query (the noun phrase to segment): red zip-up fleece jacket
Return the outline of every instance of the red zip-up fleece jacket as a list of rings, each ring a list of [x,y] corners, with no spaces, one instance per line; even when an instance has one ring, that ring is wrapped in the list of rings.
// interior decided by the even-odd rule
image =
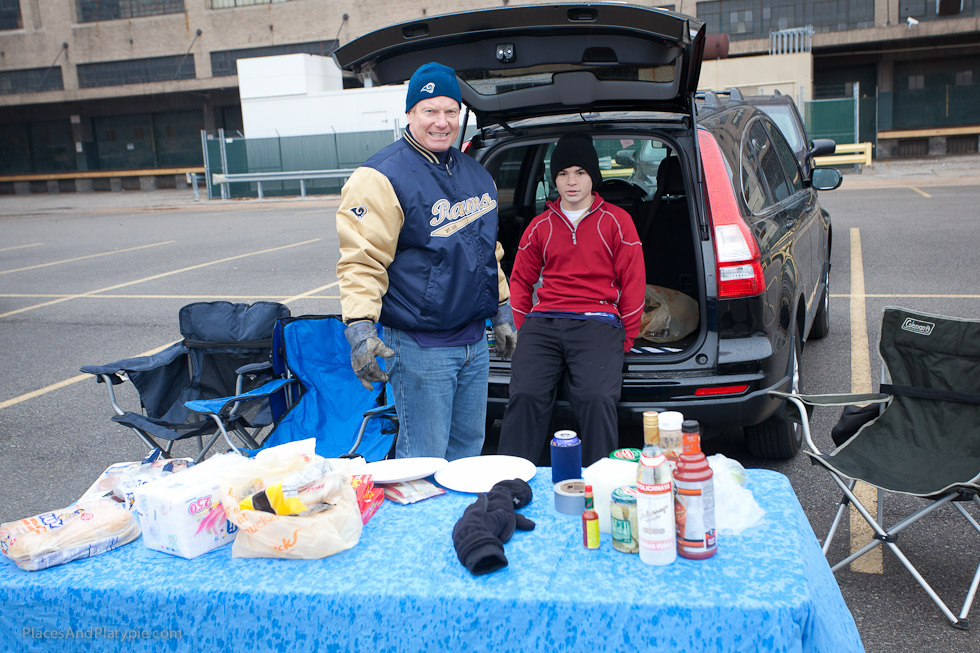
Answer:
[[[575,228],[561,210],[559,201],[549,202],[545,211],[533,219],[522,235],[510,280],[512,305],[516,327],[520,328],[528,313],[536,311],[603,312],[616,314],[621,318],[625,332],[625,351],[629,351],[639,331],[645,296],[645,269],[641,244],[634,223],[626,211],[605,201],[593,192],[593,204]],[[537,302],[532,306],[533,288],[543,271],[543,282],[537,293]]]

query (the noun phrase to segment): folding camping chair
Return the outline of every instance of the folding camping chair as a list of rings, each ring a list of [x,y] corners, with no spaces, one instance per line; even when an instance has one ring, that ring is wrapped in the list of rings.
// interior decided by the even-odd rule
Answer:
[[[169,457],[176,441],[197,437],[199,449],[196,461],[201,460],[221,435],[212,421],[184,408],[184,402],[196,399],[219,397],[249,390],[273,378],[271,358],[273,329],[278,319],[289,316],[289,309],[282,304],[271,302],[247,304],[218,301],[193,303],[182,307],[179,312],[179,330],[184,339],[153,355],[126,359],[105,365],[91,365],[80,368],[82,372],[95,375],[98,382],[106,384],[111,405],[116,414],[110,420],[132,429],[143,442]],[[226,414],[226,427],[251,446],[258,446],[254,436],[273,421],[268,402],[256,403],[249,410],[233,411]],[[141,412],[125,411],[117,402],[114,386],[129,380],[140,395]],[[211,436],[205,445],[204,436]]]
[[[239,451],[228,435],[229,416],[235,414],[238,406],[267,398],[285,397],[286,410],[264,442],[263,448],[312,437],[316,439],[316,453],[327,458],[358,454],[370,462],[384,459],[391,449],[397,429],[394,405],[386,403],[384,385],[376,382],[371,390],[366,390],[351,368],[349,344],[344,334],[345,327],[339,315],[287,317],[278,321],[275,327],[273,365],[280,377],[252,391],[218,399],[190,401],[185,405],[188,409],[211,419],[234,450]],[[388,421],[373,419],[382,416]]]
[[[791,401],[798,408],[811,461],[824,467],[844,494],[823,547],[826,554],[848,504],[852,504],[875,532],[873,541],[832,567],[835,572],[883,543],[892,551],[955,627],[968,630],[968,615],[980,581],[980,564],[975,572],[959,615],[955,616],[898,547],[898,536],[904,529],[944,505],[951,504],[978,533],[980,525],[963,506],[970,502],[980,507],[980,376],[976,371],[980,353],[980,321],[925,314],[891,306],[884,310],[879,346],[883,367],[881,393],[854,395],[800,395],[772,392]],[[837,406],[870,403],[880,403],[881,411],[829,454],[821,454],[811,437],[806,406]],[[879,489],[928,499],[928,503],[906,518],[889,527],[883,526],[882,498],[876,519],[853,491],[857,480]]]

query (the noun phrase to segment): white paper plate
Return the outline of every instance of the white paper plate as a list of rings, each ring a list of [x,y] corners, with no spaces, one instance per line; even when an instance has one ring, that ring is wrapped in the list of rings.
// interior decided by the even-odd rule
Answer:
[[[390,459],[369,463],[355,470],[355,474],[370,474],[374,483],[378,484],[393,483],[421,479],[430,476],[448,464],[447,459],[432,457],[417,457],[413,458]]]
[[[490,455],[463,458],[450,462],[435,473],[436,482],[446,488],[460,492],[471,493],[488,492],[496,482],[518,478],[528,482],[535,476],[536,468],[534,464],[524,458],[504,455]]]

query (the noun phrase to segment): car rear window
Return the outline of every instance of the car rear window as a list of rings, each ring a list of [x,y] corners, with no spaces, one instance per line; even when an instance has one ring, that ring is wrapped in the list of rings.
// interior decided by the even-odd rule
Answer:
[[[512,68],[501,70],[476,69],[472,70],[457,70],[457,76],[478,93],[482,95],[493,96],[528,88],[548,86],[554,83],[554,76],[566,72],[590,71],[599,81],[643,81],[662,84],[674,82],[675,66],[672,62],[667,64],[651,66],[622,65],[552,64],[521,68]]]

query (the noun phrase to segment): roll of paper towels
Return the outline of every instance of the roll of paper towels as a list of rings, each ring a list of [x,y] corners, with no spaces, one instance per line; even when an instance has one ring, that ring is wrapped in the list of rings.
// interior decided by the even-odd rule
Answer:
[[[610,509],[612,492],[620,486],[636,486],[638,463],[619,459],[605,458],[597,461],[584,470],[583,475],[585,484],[593,486],[594,509],[598,515],[600,532],[611,533]]]

